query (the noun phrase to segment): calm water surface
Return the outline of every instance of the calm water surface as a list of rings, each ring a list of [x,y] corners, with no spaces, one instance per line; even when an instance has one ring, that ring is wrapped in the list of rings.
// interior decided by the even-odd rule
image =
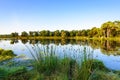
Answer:
[[[37,47],[39,47],[42,52],[43,50],[47,48],[50,53],[51,49],[53,49],[53,50],[56,54],[57,56],[62,57],[66,56],[80,60],[78,59],[82,58],[84,48],[86,48],[86,53],[92,54],[92,58],[97,59],[103,61],[104,64],[107,68],[115,70],[120,70],[120,45],[119,41],[88,41],[84,40],[86,41],[78,40],[79,41],[73,40],[64,40],[66,41],[58,40],[59,41],[50,40],[52,41],[48,40],[41,40],[43,41],[35,40],[21,40],[23,41],[19,40],[18,41],[16,40],[0,40],[0,48],[13,50],[15,54],[19,55],[17,56],[23,55],[26,57],[23,59],[31,59],[32,57],[30,52],[29,49],[34,52],[34,48]]]

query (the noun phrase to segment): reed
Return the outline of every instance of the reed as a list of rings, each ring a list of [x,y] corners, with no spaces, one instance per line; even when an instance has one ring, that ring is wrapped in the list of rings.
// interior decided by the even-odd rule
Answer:
[[[106,80],[120,80],[119,73],[120,75],[120,72],[114,72],[107,69],[101,61],[95,60],[93,59],[92,52],[88,48],[84,47],[84,49],[78,51],[83,55],[78,59],[70,57],[66,55],[62,56],[64,57],[59,57],[56,53],[56,48],[52,46],[47,46],[49,45],[43,46],[35,45],[30,48],[31,47],[26,46],[30,52],[33,58],[33,60],[29,61],[33,64],[31,64],[32,68],[31,70],[27,70],[26,66],[7,66],[0,67],[0,79],[3,80]],[[17,64],[16,62],[15,64]]]
[[[32,57],[33,55],[34,61],[34,69],[37,75],[33,78],[36,78],[36,76],[41,79],[45,80],[49,79],[47,80],[62,80],[60,79],[65,80],[88,80],[94,70],[92,70],[93,63],[92,63],[93,61],[91,57],[86,53],[86,48],[84,48],[83,53],[83,58],[80,58],[80,62],[79,64],[78,60],[70,58],[71,57],[65,56],[61,58],[60,57],[56,55],[55,51],[56,50],[52,48],[54,47],[49,48],[48,46],[42,50],[41,50],[39,46],[35,46],[34,51],[35,52],[31,51],[30,50]],[[36,54],[36,56],[34,55],[32,54]]]

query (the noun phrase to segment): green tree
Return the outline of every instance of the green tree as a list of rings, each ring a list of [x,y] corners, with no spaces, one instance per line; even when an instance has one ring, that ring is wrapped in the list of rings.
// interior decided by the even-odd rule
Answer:
[[[45,36],[49,36],[50,31],[48,30],[45,31]]]
[[[89,31],[88,36],[91,37],[99,37],[100,35],[100,29],[95,27],[94,27]]]
[[[101,28],[102,34],[104,37],[112,37],[116,36],[117,32],[116,33],[118,26],[117,28],[116,23],[112,22],[108,21],[110,22],[107,22],[103,24],[102,24]]]
[[[114,23],[116,26],[116,36],[120,36],[120,21],[114,21]]]
[[[33,34],[33,31],[29,31],[29,36],[31,37],[35,36]]]
[[[39,32],[39,36],[45,36],[45,32],[47,31],[43,30]]]
[[[81,32],[81,36],[88,36],[88,34],[86,30],[84,28]]]
[[[15,33],[11,33],[11,37],[18,37],[19,36],[17,32],[13,32]]]
[[[82,31],[80,30],[76,32],[76,36],[82,36]]]
[[[61,37],[64,38],[68,35],[67,34],[64,30],[61,30]]]
[[[54,36],[60,36],[60,32],[61,31],[58,30],[54,31]]]
[[[40,34],[36,31],[34,31],[33,34],[33,36],[38,36]]]
[[[50,32],[49,35],[50,36],[54,36],[54,32]]]
[[[27,37],[28,35],[28,33],[24,31],[21,33],[22,38],[23,37]]]

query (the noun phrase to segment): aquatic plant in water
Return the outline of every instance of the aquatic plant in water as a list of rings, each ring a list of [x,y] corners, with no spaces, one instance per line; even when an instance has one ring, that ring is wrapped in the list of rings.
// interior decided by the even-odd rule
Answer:
[[[13,54],[15,53],[11,50],[8,50],[0,49],[0,61],[7,60],[12,58],[16,56],[16,54]]]
[[[37,78],[43,80],[41,79],[45,80],[50,79],[55,80],[53,79],[62,80],[60,79],[65,80],[87,80],[89,79],[91,75],[94,71],[96,69],[95,66],[98,67],[92,63],[95,62],[86,52],[86,48],[85,47],[82,53],[83,53],[83,58],[80,58],[80,63],[75,59],[70,58],[72,57],[64,56],[63,58],[57,57],[55,53],[55,49],[53,49],[52,45],[50,49],[48,45],[47,48],[43,48],[43,51],[38,45],[36,46],[35,46],[33,50],[35,51],[32,51],[29,49],[34,59],[34,70],[36,74],[34,77],[35,79]]]

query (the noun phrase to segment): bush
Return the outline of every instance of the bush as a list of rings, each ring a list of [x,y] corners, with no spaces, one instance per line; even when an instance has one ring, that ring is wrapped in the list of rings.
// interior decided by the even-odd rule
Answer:
[[[28,80],[29,78],[29,74],[28,76],[27,71],[25,67],[8,67],[2,66],[4,67],[0,67],[0,80],[22,80],[20,79],[24,80]]]
[[[4,50],[0,48],[0,56]]]
[[[3,56],[16,56],[13,52],[12,50],[3,50],[1,54]]]
[[[16,54],[13,54],[15,53],[11,50],[8,50],[0,49],[0,61],[7,60],[12,58],[16,56]]]

